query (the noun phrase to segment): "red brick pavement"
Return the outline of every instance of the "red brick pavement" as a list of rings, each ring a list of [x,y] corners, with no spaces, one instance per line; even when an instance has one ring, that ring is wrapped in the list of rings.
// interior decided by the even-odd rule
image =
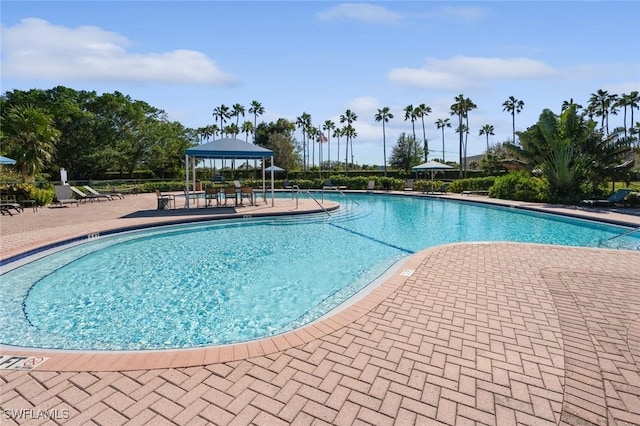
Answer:
[[[116,371],[4,371],[0,373],[2,424],[26,423],[25,417],[52,415],[54,423],[111,425],[124,424],[346,424],[536,424],[640,424],[640,326],[640,252],[505,243],[453,244],[417,253],[381,287],[353,307],[316,325],[315,335],[287,341],[280,351],[277,347],[233,352],[233,361],[217,362],[201,358],[200,365],[147,370],[143,362],[139,368]],[[28,424],[45,424],[47,419],[28,420]],[[411,276],[402,273],[415,268]]]

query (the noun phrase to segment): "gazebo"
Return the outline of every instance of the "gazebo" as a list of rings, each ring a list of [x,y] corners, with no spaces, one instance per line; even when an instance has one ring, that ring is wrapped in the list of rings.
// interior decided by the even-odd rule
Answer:
[[[189,158],[218,159],[262,159],[263,192],[266,192],[266,171],[264,166],[266,158],[271,158],[271,163],[273,163],[273,151],[267,149],[235,138],[225,138],[186,149],[185,154],[185,163],[186,167],[185,178],[185,192],[189,192],[190,185]],[[274,173],[271,169],[271,205],[274,206]],[[195,189],[195,163],[194,161],[192,177]],[[187,197],[187,208],[189,208],[189,197]]]

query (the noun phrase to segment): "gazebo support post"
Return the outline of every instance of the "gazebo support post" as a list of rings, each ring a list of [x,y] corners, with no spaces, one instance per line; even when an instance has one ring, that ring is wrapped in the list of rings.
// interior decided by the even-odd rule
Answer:
[[[189,201],[189,197],[187,196],[189,189],[189,155],[185,155],[185,186],[186,204],[186,208],[188,209],[190,208]]]

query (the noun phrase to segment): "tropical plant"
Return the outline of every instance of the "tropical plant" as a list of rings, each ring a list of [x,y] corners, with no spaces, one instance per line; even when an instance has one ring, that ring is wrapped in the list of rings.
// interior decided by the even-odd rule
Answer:
[[[232,106],[231,116],[236,118],[236,127],[240,128],[239,127],[239,120],[240,116],[244,117],[245,113],[245,108],[242,104],[237,103]]]
[[[311,116],[307,113],[303,111],[302,115],[296,118],[296,126],[302,130],[303,139],[302,154],[303,169],[304,175],[306,178],[307,166],[307,147],[306,140],[307,130],[311,124]]]
[[[415,130],[415,120],[417,119],[416,110],[413,106],[412,104],[405,106],[404,110],[404,121],[411,121],[412,127],[412,133],[414,140],[416,139]]]
[[[505,144],[517,157],[525,160],[531,169],[539,169],[548,184],[551,197],[554,201],[571,202],[578,201],[582,194],[581,187],[589,181],[594,190],[627,154],[630,148],[626,142],[620,140],[617,134],[605,135],[595,129],[596,123],[577,114],[576,107],[572,106],[558,116],[546,109],[542,112],[537,123],[525,131],[519,133],[521,147],[514,144]]]
[[[428,142],[426,136],[424,117],[429,115],[432,111],[432,108],[423,103],[416,107],[415,111],[416,117],[420,117],[422,122],[423,138],[424,158],[425,162],[428,161],[429,149]]]
[[[254,144],[255,142],[255,130],[257,127],[257,117],[263,114],[264,114],[265,110],[261,103],[256,100],[251,101],[251,106],[248,111],[249,113],[254,115]]]
[[[354,112],[348,109],[340,117],[340,123],[344,123],[343,130],[343,134],[346,138],[345,147],[346,145],[345,154],[345,174],[348,173],[348,166],[349,162],[348,160],[349,146],[351,142],[352,165],[353,163],[353,150],[352,141],[357,135],[356,131],[352,124],[357,120],[357,116]]]
[[[579,110],[583,108],[583,106],[574,102],[573,98],[569,98],[571,99],[568,101],[563,101],[561,108],[561,112],[563,112],[569,108],[573,106],[575,106],[577,110]]]
[[[459,148],[460,170],[459,175],[462,179],[466,174],[466,161],[467,141],[469,130],[468,119],[468,115],[471,110],[477,108],[476,104],[472,102],[469,98],[465,98],[462,93],[455,98],[455,103],[450,106],[450,114],[458,117],[458,125],[456,131],[459,135]],[[465,160],[463,162],[463,155]]]
[[[601,117],[601,129],[608,134],[609,132],[609,114],[617,115],[617,104],[618,96],[614,94],[610,94],[605,90],[600,89],[591,95],[589,101],[588,109],[595,117]]]
[[[240,132],[245,133],[246,136],[245,141],[248,142],[248,140],[249,134],[253,133],[255,128],[254,129],[254,124],[250,121],[244,121],[241,127],[240,128]]]
[[[486,135],[486,145],[487,153],[489,150],[489,137],[490,135],[494,135],[494,126],[489,124],[485,124],[480,128],[479,132],[479,136]]]
[[[450,129],[451,125],[449,117],[444,119],[438,119],[435,123],[437,127],[437,128],[442,130],[442,160],[444,164],[445,162],[445,128],[449,127]]]
[[[623,93],[617,101],[617,107],[623,108],[624,113],[623,118],[624,136],[627,137],[627,108],[630,108],[631,112],[631,123],[633,123],[633,110],[640,107],[640,97],[638,91],[633,91],[629,94],[625,94]]]
[[[514,96],[510,96],[502,105],[503,107],[503,111],[506,111],[512,115],[512,129],[513,133],[512,140],[515,145],[516,130],[515,132],[515,115],[520,113],[524,107],[524,102],[515,98]]]
[[[55,150],[55,146],[61,134],[53,125],[53,118],[42,109],[29,105],[18,105],[10,108],[2,121],[2,140],[9,155],[16,160],[16,167],[20,172],[23,182],[27,182],[31,178],[39,173],[51,159]]]
[[[225,129],[225,121],[231,117],[229,109],[229,107],[223,104],[221,106],[217,107],[213,110],[213,116],[215,120],[219,119],[220,121],[220,126],[221,136],[223,135],[222,134]]]
[[[335,129],[336,127],[335,123],[332,120],[328,119],[329,120],[325,120],[324,125],[323,123],[322,129],[327,132],[327,140],[328,154],[328,158],[329,170],[331,167],[331,136],[331,131]]]
[[[385,178],[387,175],[387,168],[386,145],[386,138],[385,123],[388,123],[390,119],[394,118],[393,114],[390,111],[390,107],[384,107],[380,109],[379,108],[374,117],[376,122],[382,122],[383,130],[383,144],[384,172]]]
[[[336,168],[340,168],[340,162],[339,158],[340,152],[340,137],[345,135],[344,134],[343,128],[336,128],[334,131],[332,136],[336,138],[337,140],[337,145],[338,159],[336,164]]]

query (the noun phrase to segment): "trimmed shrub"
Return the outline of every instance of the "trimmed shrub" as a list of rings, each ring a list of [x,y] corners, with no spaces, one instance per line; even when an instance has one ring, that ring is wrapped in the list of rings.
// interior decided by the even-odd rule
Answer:
[[[35,200],[36,204],[40,206],[45,206],[52,203],[55,196],[55,192],[50,189],[41,189],[35,188],[30,192],[29,199]]]
[[[638,192],[631,192],[623,199],[622,204],[624,207],[631,208],[640,208],[640,193]]]
[[[469,178],[456,180],[451,183],[448,188],[448,191],[456,193],[461,193],[464,191],[489,190],[493,186],[496,179],[495,177],[480,177],[478,178]]]
[[[532,176],[525,172],[512,172],[500,177],[496,178],[494,184],[489,189],[489,196],[496,198],[521,201],[528,201],[537,202],[547,200],[546,191],[546,186],[543,180]]]

